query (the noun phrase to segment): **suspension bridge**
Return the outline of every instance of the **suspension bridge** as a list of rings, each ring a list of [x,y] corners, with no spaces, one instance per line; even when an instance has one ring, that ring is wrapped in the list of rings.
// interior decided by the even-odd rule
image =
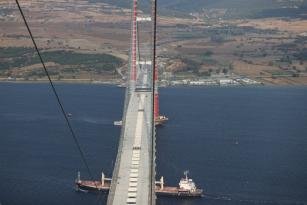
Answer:
[[[159,98],[157,82],[158,80],[158,73],[156,59],[157,0],[151,0],[151,15],[138,14],[138,0],[132,0],[131,42],[127,84],[122,122],[120,141],[112,178],[105,178],[103,173],[100,181],[94,181],[93,176],[74,130],[68,118],[65,110],[40,53],[35,40],[18,0],[15,0],[33,43],[42,65],[66,122],[83,161],[91,178],[91,181],[84,181],[80,179],[80,172],[76,181],[76,185],[78,189],[86,188],[108,192],[108,196],[107,205],[156,205],[156,194],[164,195],[197,197],[202,195],[202,190],[197,189],[193,181],[187,177],[180,180],[179,187],[168,187],[164,186],[164,180],[162,176],[160,181],[156,181],[156,164],[155,127],[164,123],[168,118],[159,114]]]
[[[130,52],[129,81],[126,92],[125,105],[122,122],[122,128],[119,146],[107,203],[109,205],[131,204],[154,205],[156,197],[155,194],[155,121],[160,122],[163,117],[159,117],[158,105],[158,101],[156,54],[156,1],[152,0],[152,12],[151,16],[138,15],[138,0],[133,0],[131,31],[131,45]]]

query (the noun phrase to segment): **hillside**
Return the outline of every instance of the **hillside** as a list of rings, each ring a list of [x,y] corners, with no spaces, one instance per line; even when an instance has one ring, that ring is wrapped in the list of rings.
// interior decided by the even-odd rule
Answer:
[[[158,2],[159,10],[163,15],[168,14],[166,15],[179,14],[184,15],[188,14],[192,12],[200,12],[205,10],[216,9],[225,9],[226,11],[225,17],[230,18],[258,18],[262,16],[267,17],[301,17],[306,18],[307,4],[307,0],[242,0],[208,0],[204,1],[196,0],[159,0]],[[130,1],[122,0],[88,0],[93,3],[98,2],[102,2],[112,4],[116,6],[123,7],[130,7]],[[145,1],[141,1],[140,3],[143,10],[147,10],[150,4],[141,3]]]
[[[300,18],[283,18],[292,14],[291,10],[302,11],[306,10],[301,3],[301,9],[289,6],[284,8],[284,2],[257,0],[257,5],[255,0],[232,0],[203,1],[189,0],[190,9],[180,11],[181,6],[188,4],[188,0],[159,0],[158,39],[158,56],[160,79],[165,80],[197,79],[223,77],[229,75],[244,76],[268,84],[307,84],[307,59],[305,58],[307,49],[307,21]],[[102,0],[113,2],[113,5],[93,0],[76,0],[72,4],[71,0],[53,0],[47,1],[33,0],[23,2],[22,5],[50,73],[54,79],[62,80],[118,82],[126,76],[128,64],[131,20],[130,22],[131,10],[120,8],[114,4],[119,5],[130,4],[130,1],[116,0]],[[43,80],[44,76],[30,40],[15,5],[9,0],[0,1],[0,30],[4,32],[0,36],[0,80],[14,79],[21,80]],[[253,19],[249,18],[238,19],[228,18],[231,12],[235,13],[239,6],[239,2],[254,9],[260,18]],[[207,5],[209,9],[194,10],[198,4],[200,8]],[[269,18],[262,18],[272,14],[283,17]],[[161,7],[164,13],[169,8],[167,15],[162,15]],[[248,9],[241,9],[241,14],[245,11]],[[182,16],[174,18],[173,14]],[[287,9],[288,13],[281,13]]]

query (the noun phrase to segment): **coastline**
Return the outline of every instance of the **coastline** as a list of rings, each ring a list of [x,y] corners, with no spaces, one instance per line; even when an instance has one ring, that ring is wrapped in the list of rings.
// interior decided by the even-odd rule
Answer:
[[[89,79],[61,79],[63,80],[52,79],[53,84],[54,83],[69,84],[96,84],[115,85],[121,85],[123,82],[119,80],[107,80],[103,81],[97,80],[97,81]],[[39,83],[37,84],[49,83],[49,80],[47,79],[29,80],[18,80],[20,79],[13,80],[5,79],[0,79],[0,83],[15,83],[34,84]]]
[[[182,84],[178,85],[161,85],[160,88],[165,88],[163,87],[172,88],[184,87],[195,88],[213,88],[211,87],[219,88],[250,87],[307,87],[307,85],[305,84],[270,84],[260,83],[262,84],[241,85],[243,84],[237,85],[186,85]],[[81,84],[94,85],[98,85],[115,86],[124,88],[124,82],[120,80],[106,80],[102,81],[98,80],[82,79],[64,79],[60,80],[52,79],[53,83],[58,84]],[[30,80],[16,80],[0,79],[0,84],[10,83],[15,84],[46,84],[50,82],[46,79]]]

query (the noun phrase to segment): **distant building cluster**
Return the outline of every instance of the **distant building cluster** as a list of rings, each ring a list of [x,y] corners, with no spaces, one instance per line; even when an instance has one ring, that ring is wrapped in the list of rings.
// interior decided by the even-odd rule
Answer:
[[[245,77],[232,77],[230,78],[211,78],[194,80],[190,80],[186,79],[182,80],[169,80],[171,81],[165,80],[161,80],[161,85],[168,86],[181,86],[179,85],[188,86],[235,86],[254,85],[261,85],[261,82],[256,81]]]

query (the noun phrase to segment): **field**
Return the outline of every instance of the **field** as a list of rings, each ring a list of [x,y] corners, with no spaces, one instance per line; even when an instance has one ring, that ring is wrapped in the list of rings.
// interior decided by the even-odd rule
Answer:
[[[216,75],[226,75],[232,73],[258,80],[266,84],[307,84],[307,21],[295,18],[281,18],[247,19],[242,20],[234,19],[207,18],[199,14],[189,18],[181,17],[159,16],[158,23],[158,52],[161,77],[168,73],[175,77],[194,79]],[[55,79],[67,79],[116,80],[120,80],[127,69],[130,43],[130,10],[103,3],[90,3],[84,0],[78,0],[72,4],[67,1],[53,0],[48,2],[36,0],[27,2],[22,4],[39,47],[44,53],[50,71]],[[0,38],[0,78],[5,79],[9,77],[31,80],[43,77],[29,37],[14,3],[10,1],[0,1],[0,28],[2,32]]]
[[[50,75],[55,78],[59,79],[66,78],[74,78],[72,79],[81,78],[80,74],[91,76],[95,76],[95,78],[102,78],[101,74],[113,78],[117,78],[115,70],[123,64],[120,58],[107,54],[95,54],[77,53],[70,51],[65,51],[46,51],[41,53],[43,59],[47,66]],[[44,78],[45,74],[41,68],[40,60],[32,48],[13,47],[9,47],[0,49],[1,54],[0,71],[1,75],[13,76],[17,78],[33,79],[40,78]]]

